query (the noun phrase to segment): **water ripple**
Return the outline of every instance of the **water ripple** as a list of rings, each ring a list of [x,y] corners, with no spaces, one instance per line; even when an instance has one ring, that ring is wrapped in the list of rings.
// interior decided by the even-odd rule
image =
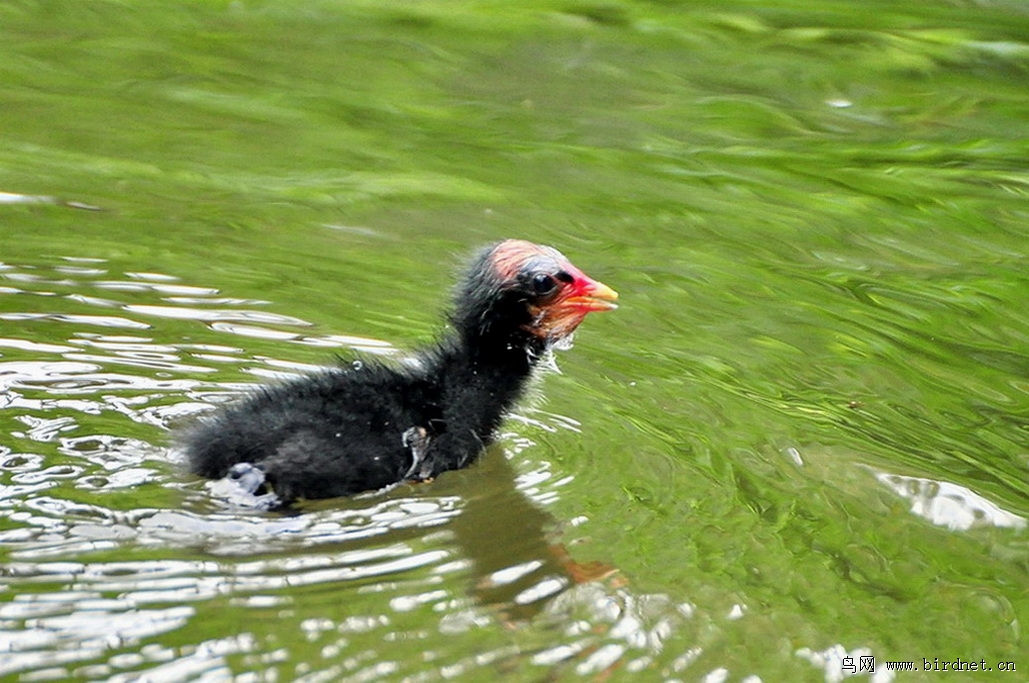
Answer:
[[[479,465],[419,487],[404,485],[342,501],[312,502],[295,516],[267,515],[240,501],[238,490],[225,481],[200,482],[181,471],[182,455],[160,444],[169,426],[230,398],[252,385],[241,377],[282,377],[309,370],[310,364],[248,351],[242,338],[391,354],[392,345],[354,335],[318,334],[306,320],[259,310],[266,302],[223,296],[213,288],[192,286],[158,273],[114,273],[100,260],[23,267],[3,264],[9,294],[46,294],[18,300],[19,311],[2,315],[24,333],[1,339],[0,382],[6,441],[0,448],[0,571],[9,590],[0,603],[0,675],[109,679],[227,677],[294,662],[291,680],[369,680],[385,677],[432,681],[497,669],[534,678],[556,670],[594,678],[620,667],[639,672],[661,668],[669,675],[686,668],[689,657],[672,656],[675,668],[657,661],[665,647],[689,652],[693,608],[661,595],[631,591],[614,567],[598,563],[578,564],[559,540],[558,523],[546,512],[573,477],[556,473],[531,435],[581,434],[581,425],[571,418],[534,408],[523,409]],[[227,621],[241,626],[233,635],[210,633],[206,626]],[[462,641],[472,637],[485,639],[472,655]],[[180,324],[197,325],[183,343]],[[96,308],[117,309],[122,315],[94,314]],[[283,632],[303,634],[284,643]],[[589,521],[581,514],[567,528]]]

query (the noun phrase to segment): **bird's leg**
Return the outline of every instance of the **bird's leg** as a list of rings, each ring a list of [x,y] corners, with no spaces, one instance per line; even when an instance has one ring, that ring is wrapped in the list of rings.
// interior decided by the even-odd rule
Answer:
[[[402,438],[404,446],[410,451],[412,458],[412,464],[402,479],[409,480],[423,481],[431,478],[432,468],[432,463],[431,459],[426,458],[430,440],[427,430],[423,427],[417,426],[410,428],[403,433]]]

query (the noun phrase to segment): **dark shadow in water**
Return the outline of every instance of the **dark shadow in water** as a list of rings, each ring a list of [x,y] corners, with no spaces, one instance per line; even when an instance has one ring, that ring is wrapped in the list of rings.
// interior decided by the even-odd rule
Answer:
[[[458,473],[448,473],[447,488],[459,486],[466,491],[464,511],[448,525],[465,556],[471,561],[474,580],[470,593],[479,603],[497,608],[508,621],[529,620],[541,611],[548,601],[574,584],[605,578],[615,573],[615,568],[601,563],[580,564],[572,560],[566,548],[557,541],[560,534],[558,521],[530,500],[517,486],[516,474],[502,448],[495,446],[482,455],[477,467]]]
[[[608,578],[617,573],[615,568],[602,562],[579,563],[573,560],[564,545],[559,542],[561,523],[532,500],[518,485],[518,477],[502,446],[495,445],[486,451],[471,468],[446,473],[434,481],[422,484],[404,484],[385,495],[400,493],[415,498],[459,500],[460,512],[447,521],[445,527],[451,533],[461,559],[467,561],[471,582],[467,593],[476,603],[494,609],[507,625],[529,621],[546,608],[547,603],[574,585]],[[357,508],[381,497],[373,494],[370,498],[337,499],[308,503],[275,513],[286,516],[303,515],[310,511],[338,506]],[[423,527],[391,528],[388,538],[394,542],[412,542],[427,532]],[[619,586],[623,581],[619,578],[613,582]]]

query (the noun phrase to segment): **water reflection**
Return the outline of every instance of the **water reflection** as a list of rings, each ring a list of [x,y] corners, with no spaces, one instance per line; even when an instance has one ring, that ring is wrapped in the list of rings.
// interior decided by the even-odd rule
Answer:
[[[225,297],[212,288],[189,286],[156,272],[114,275],[97,260],[27,267],[4,265],[11,296],[0,318],[20,324],[24,335],[1,339],[0,383],[5,444],[0,449],[0,569],[9,590],[0,606],[0,676],[29,675],[38,680],[80,678],[184,680],[260,673],[282,666],[281,677],[297,680],[357,680],[390,677],[432,681],[483,670],[600,676],[621,667],[634,671],[687,664],[664,665],[655,660],[669,637],[689,619],[693,608],[661,595],[636,594],[610,564],[577,562],[562,542],[561,524],[545,511],[569,478],[556,478],[544,462],[516,464],[537,445],[516,433],[505,434],[477,466],[420,486],[406,485],[345,500],[311,502],[297,515],[266,514],[241,504],[223,482],[201,482],[181,473],[176,453],[161,447],[163,431],[232,396],[247,384],[220,378],[225,368],[270,377],[306,370],[306,364],[246,353],[244,344],[225,343],[225,334],[392,354],[389,344],[354,336],[301,334],[306,321],[253,309],[265,302]],[[518,418],[522,426],[550,432],[579,429],[571,419],[529,409]],[[184,321],[208,328],[187,344],[168,326]],[[67,338],[54,344],[52,323],[67,325]],[[120,309],[121,315],[93,315],[96,307]],[[97,287],[106,297],[86,294]]]
[[[950,482],[893,474],[885,472],[874,472],[876,479],[898,495],[911,502],[911,513],[927,520],[933,524],[953,530],[965,531],[979,527],[995,527],[1017,529],[1025,529],[1027,522],[1026,518],[1007,511],[967,488]]]

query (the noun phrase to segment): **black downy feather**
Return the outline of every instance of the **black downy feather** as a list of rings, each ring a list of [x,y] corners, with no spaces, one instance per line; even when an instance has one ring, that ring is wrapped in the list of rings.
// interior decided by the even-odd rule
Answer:
[[[418,352],[411,363],[391,364],[374,359],[345,364],[257,390],[199,422],[181,435],[178,442],[195,473],[212,478],[231,476],[253,493],[269,487],[284,506],[298,498],[327,498],[377,489],[406,480],[421,481],[470,464],[493,439],[502,419],[522,393],[536,365],[554,339],[533,330],[540,298],[531,281],[534,273],[559,270],[562,264],[553,258],[529,259],[505,279],[492,259],[501,242],[478,253],[456,293],[449,329],[437,343]]]

